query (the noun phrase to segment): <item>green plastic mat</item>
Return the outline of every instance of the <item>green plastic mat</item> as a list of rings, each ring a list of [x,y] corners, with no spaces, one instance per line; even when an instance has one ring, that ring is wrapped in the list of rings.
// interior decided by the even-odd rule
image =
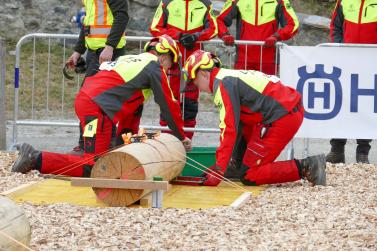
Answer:
[[[194,147],[193,150],[187,153],[188,158],[186,164],[182,172],[182,176],[200,176],[203,172],[195,168],[196,167],[198,167],[202,169],[204,168],[191,160],[189,160],[189,158],[194,160],[207,167],[209,167],[215,164],[215,153],[217,148],[215,147]],[[187,163],[189,163],[195,166],[194,167],[188,164]]]

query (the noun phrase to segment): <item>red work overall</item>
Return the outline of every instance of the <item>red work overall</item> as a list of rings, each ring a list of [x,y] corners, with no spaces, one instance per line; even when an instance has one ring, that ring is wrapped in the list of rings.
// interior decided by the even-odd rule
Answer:
[[[258,124],[253,127],[245,127],[243,130],[243,136],[247,143],[247,147],[244,155],[242,168],[244,169],[245,173],[242,179],[246,183],[250,182],[256,185],[282,183],[295,181],[300,179],[299,172],[295,160],[281,161],[274,162],[286,146],[292,139],[302,124],[304,113],[303,109],[301,106],[288,114],[273,122],[267,129],[265,134],[261,139],[261,131],[264,124]]]

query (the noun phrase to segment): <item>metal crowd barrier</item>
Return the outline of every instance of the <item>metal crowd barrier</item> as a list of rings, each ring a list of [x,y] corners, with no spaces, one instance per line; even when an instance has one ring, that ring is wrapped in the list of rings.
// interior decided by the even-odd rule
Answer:
[[[83,78],[78,75],[74,81],[69,81],[65,79],[62,73],[62,69],[72,50],[73,45],[78,38],[78,35],[62,34],[52,34],[36,33],[23,36],[17,43],[15,55],[16,59],[15,67],[14,88],[14,105],[13,124],[12,147],[18,142],[18,126],[25,126],[78,127],[78,121],[74,113],[73,100],[80,87]],[[202,42],[201,46],[207,47],[219,54],[222,59],[224,64],[229,68],[233,67],[235,55],[235,47],[224,46],[223,40],[215,39],[208,41]],[[126,53],[138,51],[139,53],[143,50],[143,46],[145,42],[150,40],[152,37],[127,36]],[[200,122],[196,128],[184,128],[185,131],[189,131],[205,133],[219,133],[218,124],[211,125],[211,127],[201,127]],[[246,45],[246,54],[248,45],[260,46],[261,50],[260,63],[260,67],[262,67],[263,41],[248,41],[236,40],[234,44],[241,45]],[[154,115],[159,115],[159,111],[154,103],[150,102],[149,107],[150,112]],[[147,129],[163,130],[167,129],[166,127],[156,126],[148,124],[141,126]],[[278,50],[282,44],[278,43],[275,57],[278,61]],[[291,144],[291,149],[288,156],[293,156],[293,149]],[[278,72],[276,63],[275,72]],[[32,77],[26,78],[27,74]],[[70,100],[72,104],[67,104]],[[245,59],[245,68],[247,63]],[[154,121],[158,124],[158,120]],[[182,56],[185,57],[186,53]]]

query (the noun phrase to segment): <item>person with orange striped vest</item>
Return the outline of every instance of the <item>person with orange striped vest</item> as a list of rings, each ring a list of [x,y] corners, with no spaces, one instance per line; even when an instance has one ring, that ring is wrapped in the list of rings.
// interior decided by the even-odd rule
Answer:
[[[180,50],[183,57],[183,61],[188,57],[196,50],[200,48],[199,42],[209,40],[217,35],[217,25],[215,16],[213,12],[211,1],[205,0],[162,0],[156,12],[150,28],[150,31],[153,36],[159,36],[163,34],[167,34],[179,42]],[[181,100],[181,106],[184,113],[184,127],[195,127],[196,123],[196,118],[198,111],[198,105],[199,91],[192,85],[184,94],[184,98],[180,99],[180,88],[181,80],[179,67],[170,69],[168,73],[172,90],[174,95],[177,100]],[[160,125],[166,125],[166,121],[161,114]],[[193,132],[185,132],[189,139],[193,137]]]
[[[67,61],[67,66],[71,68],[75,67],[81,55],[87,51],[86,60],[86,68],[85,77],[92,76],[97,73],[100,64],[106,61],[112,61],[125,54],[125,46],[126,42],[125,37],[125,30],[129,20],[128,11],[128,6],[127,1],[121,0],[83,0],[86,13],[77,43],[72,54]],[[80,138],[78,146],[73,149],[71,153],[82,154],[84,147],[82,138]]]
[[[86,13],[80,34],[73,53],[70,57],[67,62],[69,66],[74,67],[80,57],[87,50],[86,64],[87,63],[86,77],[94,75],[98,70],[99,66],[102,62],[114,60],[118,57],[125,54],[124,46],[126,42],[124,37],[129,18],[127,1],[121,0],[83,0]]]
[[[335,43],[350,43],[373,44],[377,44],[377,0],[338,0],[333,13],[330,28],[330,33],[331,41]],[[344,150],[347,139],[331,139],[330,143],[331,145],[331,150],[326,157],[327,162],[336,163],[345,163],[345,157]],[[359,163],[369,163],[368,155],[371,147],[370,143],[372,139],[357,139],[356,160]]]
[[[253,46],[237,45],[237,58],[234,68],[239,69],[244,69],[259,70],[267,74],[276,74],[275,53],[276,55],[275,45],[277,41],[287,40],[291,38],[298,32],[299,22],[289,0],[227,0],[220,14],[217,19],[219,32],[218,36],[223,40],[226,45],[234,45],[234,36],[230,34],[227,27],[231,26],[233,18],[237,18],[236,37],[237,40],[244,40],[265,41],[262,52],[260,46]]]

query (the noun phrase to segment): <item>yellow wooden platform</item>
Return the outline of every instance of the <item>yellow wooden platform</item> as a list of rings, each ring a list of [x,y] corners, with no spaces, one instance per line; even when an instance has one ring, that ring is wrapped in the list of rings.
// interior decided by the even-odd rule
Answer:
[[[70,185],[70,181],[51,179],[46,179],[46,180],[36,183],[15,192],[10,192],[6,195],[17,202],[28,202],[39,205],[44,204],[67,203],[75,205],[101,207],[105,207],[106,205],[96,199],[95,195],[91,188],[81,187],[73,187]],[[173,188],[164,194],[163,205],[164,208],[193,208],[191,209],[207,208],[223,206],[228,206],[238,198],[243,192],[239,189],[234,188],[230,186],[206,187],[207,186],[190,186],[174,185]],[[246,189],[251,192],[253,197],[257,196],[264,188],[262,187],[249,187],[243,186]],[[138,205],[133,205],[133,207],[142,207]]]

